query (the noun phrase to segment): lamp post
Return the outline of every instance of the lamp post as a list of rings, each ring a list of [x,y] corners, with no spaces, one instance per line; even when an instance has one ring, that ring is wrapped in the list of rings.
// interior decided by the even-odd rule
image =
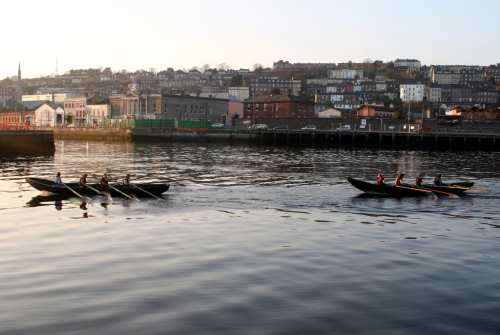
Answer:
[[[256,92],[252,98],[253,98],[253,111],[252,116],[253,114],[252,126],[255,127],[255,111],[256,113],[255,106],[255,96],[259,94],[260,94],[260,92]]]

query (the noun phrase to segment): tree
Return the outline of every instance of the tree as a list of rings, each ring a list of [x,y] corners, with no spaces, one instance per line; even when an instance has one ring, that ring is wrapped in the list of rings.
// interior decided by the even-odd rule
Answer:
[[[225,62],[222,63],[217,66],[218,71],[219,70],[226,70],[230,68],[228,64]]]
[[[281,94],[281,90],[279,88],[275,87],[276,88],[271,89],[269,93],[271,95],[277,95]]]
[[[153,67],[152,67],[148,70],[155,75],[156,75],[157,71],[157,69]]]
[[[237,74],[231,78],[229,85],[232,86],[242,86],[243,84],[243,76],[241,74]]]
[[[210,65],[208,64],[206,64],[202,66],[203,73],[204,72],[205,72],[210,69]]]
[[[398,111],[397,110],[394,114],[393,118],[396,119],[400,119],[402,118],[400,112]]]
[[[490,76],[488,79],[488,85],[492,86],[496,86],[496,84],[494,76]]]

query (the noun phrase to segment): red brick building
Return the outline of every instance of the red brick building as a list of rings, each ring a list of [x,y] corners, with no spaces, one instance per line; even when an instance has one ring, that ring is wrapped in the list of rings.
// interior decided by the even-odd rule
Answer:
[[[273,95],[259,96],[245,100],[244,103],[244,118],[250,119],[254,117],[277,118],[315,118],[315,103],[308,100],[308,99],[301,96],[289,95],[279,95]]]

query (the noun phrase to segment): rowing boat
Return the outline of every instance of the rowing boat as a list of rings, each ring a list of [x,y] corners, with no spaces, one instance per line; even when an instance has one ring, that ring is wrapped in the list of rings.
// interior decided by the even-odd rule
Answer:
[[[348,181],[355,187],[362,191],[369,193],[373,193],[386,194],[400,196],[420,196],[429,194],[429,191],[439,195],[439,194],[448,193],[459,195],[472,187],[474,183],[469,181],[445,184],[440,186],[436,186],[429,184],[425,184],[421,187],[417,188],[410,184],[404,184],[401,186],[389,185],[391,184],[380,185],[373,183],[363,181],[348,177]]]
[[[156,196],[160,196],[164,192],[168,191],[170,184],[158,183],[141,183],[135,184],[136,187],[125,187],[122,185],[112,185],[116,190],[112,188],[106,189],[102,189],[98,183],[88,184],[88,185],[95,189],[108,193],[114,197],[123,197],[122,192],[130,196],[133,195],[140,197],[149,196],[144,191],[144,190]],[[74,195],[74,193],[69,189],[63,186],[57,186],[54,181],[38,178],[25,177],[26,181],[33,187],[38,190],[48,192],[55,194],[70,195]],[[89,188],[80,188],[78,183],[65,183],[65,185],[74,190],[79,194],[93,196],[91,195],[96,195],[96,191]]]

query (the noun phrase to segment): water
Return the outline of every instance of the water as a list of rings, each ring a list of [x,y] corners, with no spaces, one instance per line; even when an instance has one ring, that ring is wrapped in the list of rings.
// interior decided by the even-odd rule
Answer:
[[[240,146],[183,144],[58,141],[55,157],[21,157],[0,160],[0,334],[329,334],[333,333],[388,334],[491,334],[498,333],[500,305],[499,269],[500,235],[498,153],[393,151],[302,148],[275,148]],[[133,174],[133,182],[173,179],[171,188],[160,200],[144,198],[132,200],[94,196],[83,209],[81,198],[42,195],[26,184],[18,171],[52,179],[61,170],[64,182],[75,181],[84,172],[97,179],[105,170],[117,181],[127,173]],[[401,171],[411,178],[420,172],[429,180],[441,172],[444,180],[470,179],[492,192],[473,192],[457,199],[445,196],[412,198],[365,196],[346,182],[347,175],[373,181],[379,171],[389,180]]]

